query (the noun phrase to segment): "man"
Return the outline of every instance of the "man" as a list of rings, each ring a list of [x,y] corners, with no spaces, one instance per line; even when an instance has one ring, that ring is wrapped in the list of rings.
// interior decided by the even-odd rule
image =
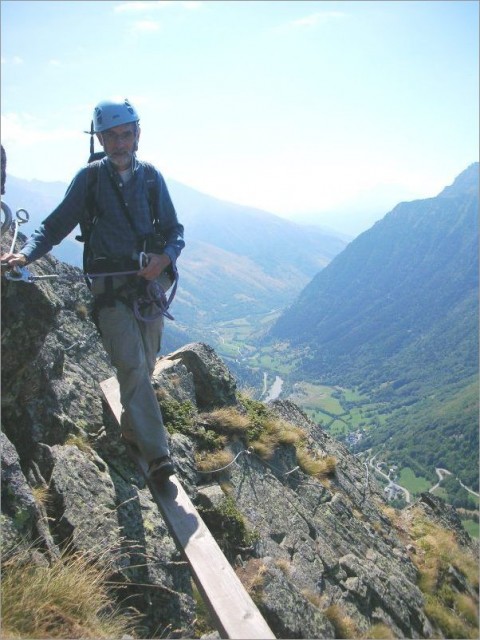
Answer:
[[[62,202],[43,222],[18,253],[2,255],[2,263],[12,267],[26,265],[40,258],[58,244],[81,222],[85,225],[92,198],[92,168],[96,169],[93,202],[94,214],[88,235],[87,272],[101,274],[137,270],[136,275],[104,275],[92,278],[92,292],[94,296],[94,312],[104,346],[117,372],[123,409],[121,425],[123,439],[139,449],[149,465],[149,476],[154,480],[163,480],[174,473],[161,413],[151,382],[151,377],[160,347],[163,319],[155,304],[147,304],[140,315],[134,304],[139,296],[139,286],[144,291],[152,283],[160,283],[165,290],[171,283],[171,275],[176,272],[176,261],[184,246],[183,227],[179,222],[162,175],[149,164],[137,160],[136,155],[140,135],[139,118],[131,104],[126,100],[122,102],[105,101],[98,104],[94,111],[92,128],[105,152],[104,158],[80,170],[71,183]],[[152,204],[147,182],[152,173],[156,196]],[[144,254],[148,259],[139,265],[139,256]]]

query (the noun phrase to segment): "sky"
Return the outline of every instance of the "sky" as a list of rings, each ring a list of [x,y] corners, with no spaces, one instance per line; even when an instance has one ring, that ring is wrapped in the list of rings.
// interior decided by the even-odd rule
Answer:
[[[1,0],[1,140],[7,152],[9,173],[19,178],[68,182],[88,159],[90,123],[94,106],[104,99],[128,98],[140,113],[141,133],[139,157],[154,163],[165,176],[223,200],[258,208],[292,219],[331,224],[333,216],[387,213],[397,202],[435,196],[479,156],[479,4],[477,0],[269,1],[47,1]]]

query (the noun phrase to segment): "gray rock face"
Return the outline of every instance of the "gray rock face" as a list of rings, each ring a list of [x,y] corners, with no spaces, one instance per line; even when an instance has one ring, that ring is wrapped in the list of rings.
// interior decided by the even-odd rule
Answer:
[[[218,357],[210,346],[202,343],[196,343],[187,345],[167,356],[168,360],[181,361],[193,377],[197,404],[199,408],[204,410],[236,404],[236,383],[228,369]]]
[[[118,427],[102,399],[99,382],[114,374],[85,310],[89,303],[84,285],[60,280],[31,285],[5,282],[2,287],[2,528],[4,552],[23,540],[37,545],[44,562],[66,549],[109,557],[114,579],[126,587],[120,594],[143,615],[139,636],[158,637],[168,631],[169,637],[194,637],[195,610],[190,574],[137,470],[133,466],[120,441]],[[290,402],[270,403],[272,413],[306,431],[311,449],[319,456],[334,456],[337,472],[325,485],[299,470],[293,445],[279,446],[267,462],[248,450],[240,437],[228,445],[238,460],[221,473],[199,474],[195,462],[196,441],[177,432],[170,439],[181,481],[198,508],[209,514],[213,527],[228,510],[236,510],[250,539],[240,541],[238,520],[234,519],[228,547],[237,571],[278,638],[323,638],[344,637],[331,608],[337,606],[360,638],[376,623],[385,623],[396,637],[430,637],[433,631],[424,611],[423,596],[417,586],[417,570],[408,551],[385,512],[382,491],[363,464]],[[166,396],[180,403],[188,402],[201,411],[236,405],[236,383],[225,365],[207,344],[190,344],[157,362],[153,383]],[[466,545],[469,537],[442,503],[433,499],[425,502],[425,508],[435,520],[454,530]],[[36,272],[69,274],[76,271],[47,257],[30,268]],[[43,507],[34,496],[38,486],[48,491],[48,499]],[[451,578],[466,590],[460,575]]]

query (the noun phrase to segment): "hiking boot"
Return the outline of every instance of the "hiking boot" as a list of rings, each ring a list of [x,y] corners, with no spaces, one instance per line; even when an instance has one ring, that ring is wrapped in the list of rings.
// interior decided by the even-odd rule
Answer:
[[[171,457],[167,455],[160,458],[154,459],[149,465],[148,474],[148,478],[153,481],[162,482],[175,473],[174,466]]]

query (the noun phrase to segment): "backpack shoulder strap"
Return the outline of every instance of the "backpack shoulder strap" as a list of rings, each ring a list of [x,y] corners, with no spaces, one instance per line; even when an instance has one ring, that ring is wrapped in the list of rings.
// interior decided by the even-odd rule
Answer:
[[[86,199],[85,203],[88,217],[93,225],[93,221],[97,217],[98,213],[96,206],[96,200],[95,198],[100,166],[100,161],[96,160],[87,165],[87,176]]]
[[[145,174],[145,179],[147,190],[147,194],[151,216],[155,231],[159,231],[158,209],[159,197],[157,170],[151,163],[143,162]]]
[[[81,234],[75,238],[82,242],[88,242],[91,230],[92,227],[98,214],[96,207],[96,203],[95,196],[98,179],[99,165],[99,161],[95,161],[87,165],[86,170],[86,185],[85,208],[85,215],[80,224]]]
[[[98,181],[99,165],[99,161],[94,161],[86,166],[86,184],[85,207],[85,213],[80,225],[81,234],[76,236],[76,240],[84,243],[83,258],[83,268],[85,275],[88,270],[88,261],[90,253],[89,246],[89,241],[92,229],[98,215],[95,198],[96,188]],[[87,287],[91,288],[91,284],[90,279],[86,278]]]

